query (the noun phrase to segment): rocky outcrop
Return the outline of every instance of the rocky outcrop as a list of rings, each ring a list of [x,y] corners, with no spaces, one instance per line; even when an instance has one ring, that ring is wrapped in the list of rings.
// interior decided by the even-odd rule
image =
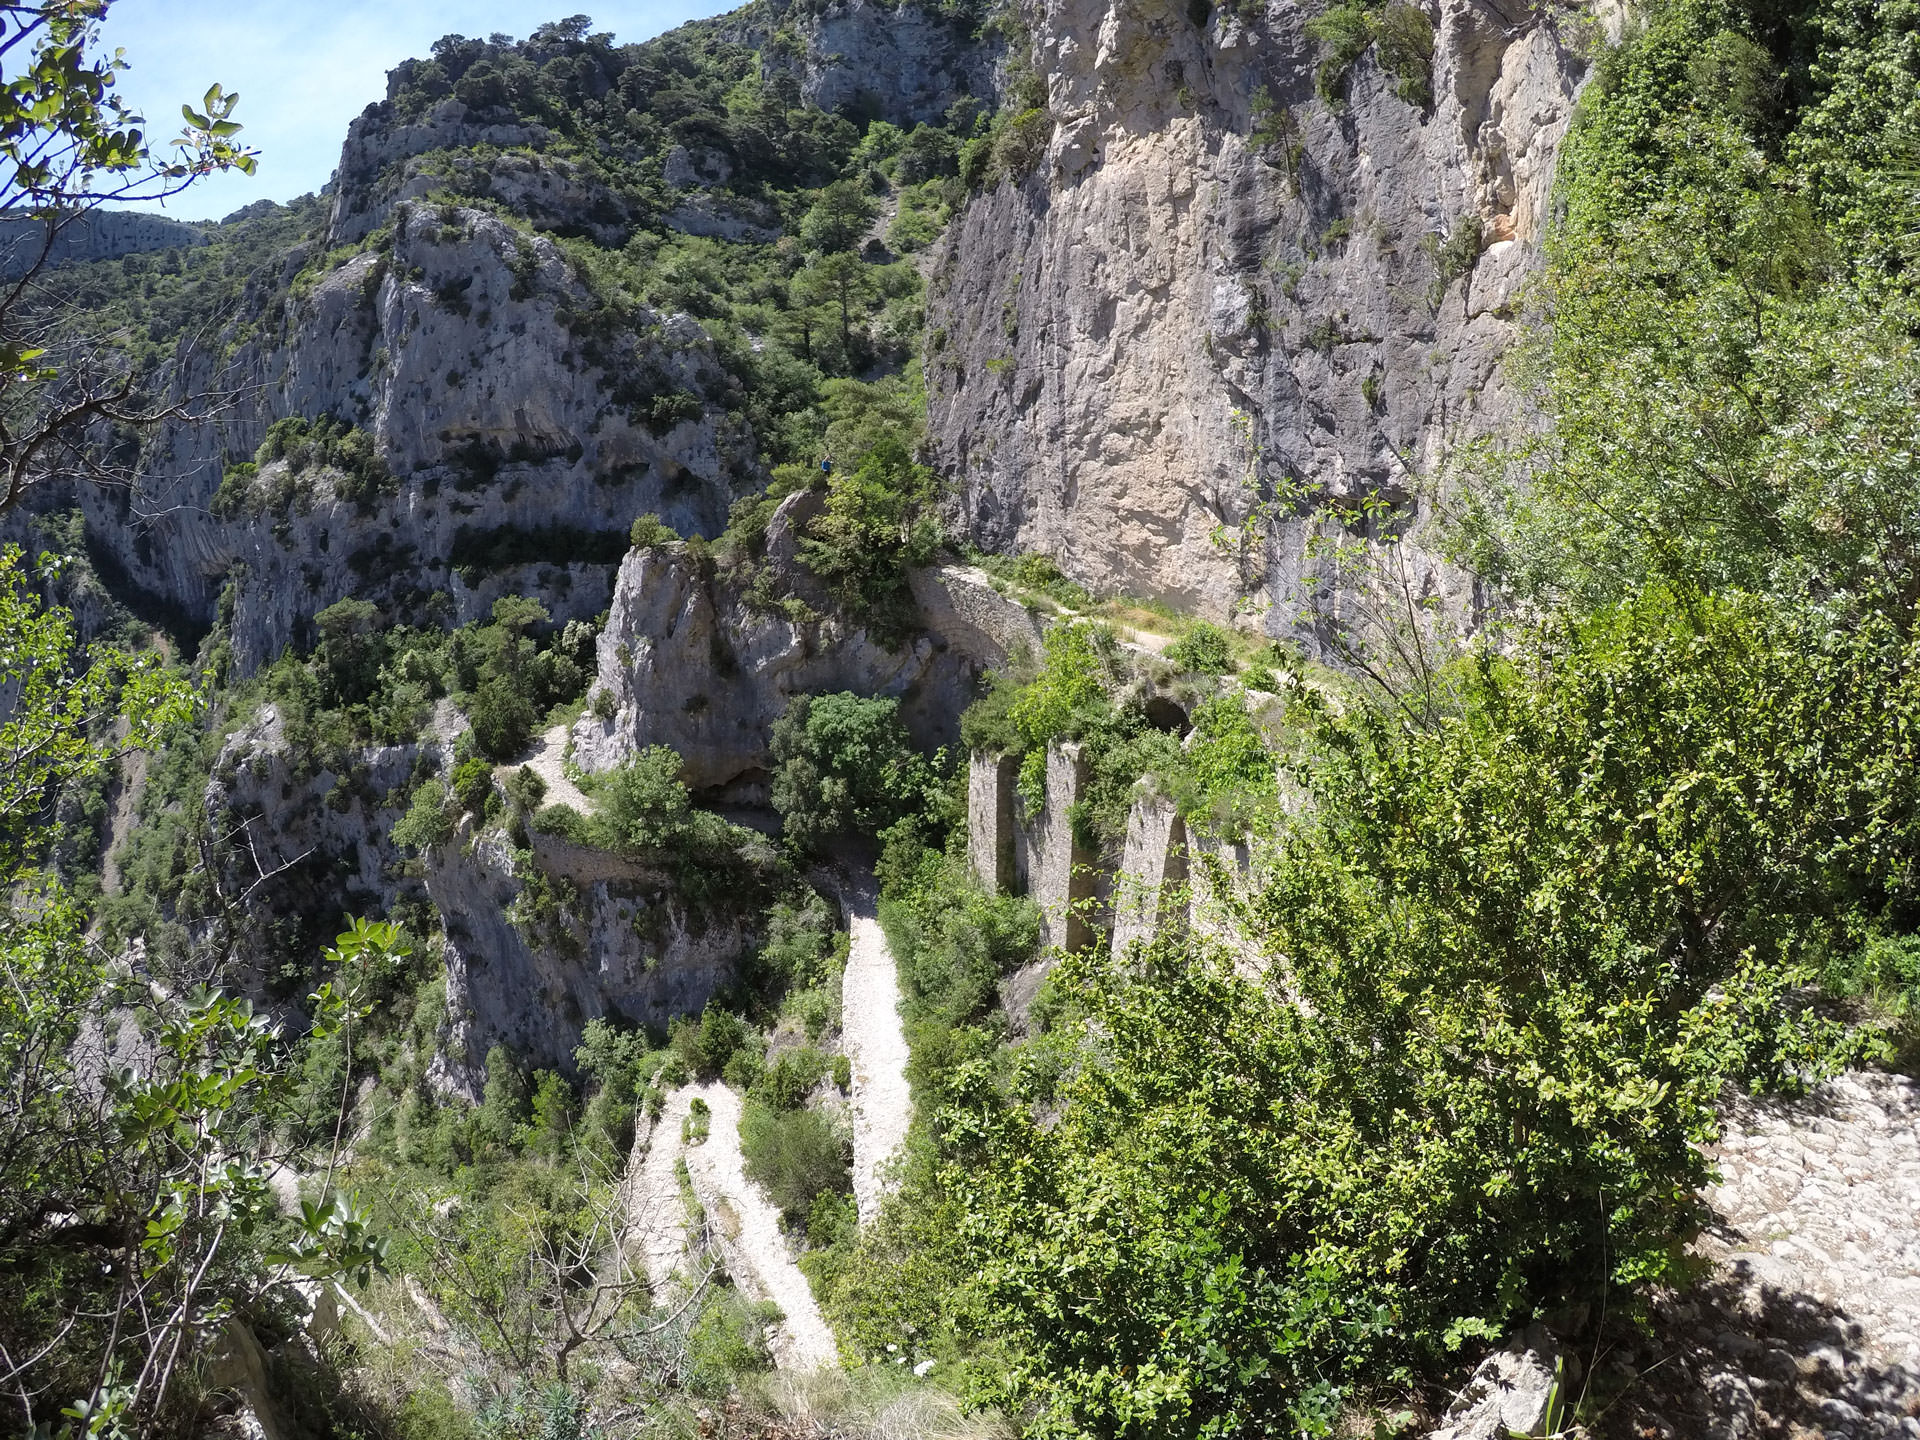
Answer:
[[[681,754],[686,784],[701,791],[732,787],[733,798],[764,801],[770,732],[794,695],[845,691],[900,698],[902,719],[918,742],[930,748],[954,742],[960,714],[971,700],[981,668],[998,662],[971,625],[948,634],[934,627],[899,648],[890,648],[842,617],[752,598],[752,577],[722,575],[682,544],[637,549],[621,564],[608,623],[599,635],[595,708],[612,714],[588,713],[573,729],[574,758],[588,771],[604,771],[652,745],[668,745]],[[784,568],[779,590],[805,591],[809,583],[782,537],[804,495],[785,501],[768,534],[769,561]]]
[[[570,198],[588,209],[600,201],[597,195],[573,195],[573,167],[545,164],[534,152],[543,151],[553,138],[545,126],[517,121],[499,122],[487,115],[474,115],[462,101],[448,96],[420,119],[397,120],[385,103],[371,106],[351,123],[334,176],[334,197],[328,233],[332,245],[353,244],[389,219],[398,203],[462,181],[470,187],[480,173],[471,159],[456,172],[452,154],[477,148],[521,152],[503,172],[509,192],[524,200],[531,191],[510,177],[532,171],[545,177],[549,191],[556,182],[563,188],[559,200]],[[403,66],[389,77],[389,88],[408,68]],[[484,170],[483,184],[491,190],[492,168]],[[431,155],[438,163],[415,163]]]
[[[964,15],[931,5],[885,3],[881,0],[840,0],[795,26],[805,48],[793,64],[804,100],[827,111],[881,118],[905,129],[922,122],[940,124],[956,101],[971,97],[991,108],[998,93],[998,64],[1003,47],[996,36],[984,33]]]
[[[359,749],[332,766],[314,756],[311,736],[290,736],[280,706],[269,702],[227,738],[213,766],[202,800],[213,853],[221,858],[220,890],[248,924],[243,947],[255,966],[254,982],[263,997],[282,963],[304,968],[349,915],[385,915],[397,899],[419,894],[400,877],[403,854],[388,838],[394,804],[404,799],[416,781],[440,768],[438,741]]]
[[[1048,79],[1052,137],[1033,174],[974,200],[951,227],[931,286],[927,370],[932,441],[959,494],[957,520],[984,549],[1044,551],[1094,590],[1139,593],[1220,616],[1245,603],[1277,634],[1295,623],[1302,591],[1326,577],[1309,548],[1318,503],[1377,494],[1404,505],[1458,439],[1516,411],[1498,364],[1514,340],[1523,284],[1538,262],[1555,154],[1586,66],[1556,31],[1552,12],[1481,0],[1437,0],[1431,104],[1408,103],[1369,52],[1350,71],[1340,107],[1315,98],[1313,73],[1322,51],[1304,32],[1308,10],[1275,0],[1249,25],[1246,6],[1216,6],[1202,25],[1184,0],[1042,0],[1033,7],[1035,67]],[[1435,564],[1422,561],[1415,588],[1469,608],[1472,596]]]
[[[223,889],[248,921],[247,945],[264,999],[278,962],[305,968],[347,916],[395,914],[403,902],[430,904],[443,932],[447,1015],[431,1074],[442,1088],[477,1099],[487,1049],[503,1043],[525,1061],[569,1070],[586,1021],[602,1017],[661,1033],[674,1017],[695,1013],[737,974],[740,961],[756,944],[757,909],[744,901],[722,913],[688,904],[672,876],[622,856],[578,847],[535,831],[520,851],[500,829],[473,830],[468,824],[419,862],[392,842],[389,832],[418,780],[444,772],[450,749],[440,733],[413,744],[350,751],[341,771],[315,767],[290,741],[279,708],[270,704],[228,738],[204,796],[209,829],[224,860]]]
[[[563,619],[603,611],[633,515],[654,510],[683,533],[718,533],[733,498],[762,483],[749,436],[726,412],[738,400],[702,329],[686,316],[605,312],[558,248],[484,213],[408,202],[395,211],[391,248],[364,251],[331,270],[301,277],[270,327],[239,347],[225,373],[187,376],[188,386],[235,385],[238,397],[217,423],[180,422],[158,436],[136,494],[88,487],[77,496],[109,564],[130,589],[161,597],[204,626],[211,623],[227,585],[234,654],[243,674],[308,635],[310,616],[349,594],[376,601],[392,622],[453,623],[483,615],[500,592],[534,593]],[[279,463],[240,486],[229,475],[280,417],[329,418],[364,430],[383,475],[349,477],[316,461],[297,473]]]
[[[1504,1349],[1485,1359],[1449,1407],[1444,1427],[1430,1434],[1427,1440],[1495,1440],[1560,1433],[1571,1415],[1581,1373],[1579,1359],[1567,1353],[1544,1327],[1534,1326]]]
[[[503,834],[491,831],[438,849],[430,859],[425,888],[445,924],[448,1028],[435,1066],[441,1084],[477,1100],[485,1055],[493,1044],[504,1044],[518,1056],[571,1071],[584,1024],[597,1017],[662,1033],[674,1017],[695,1014],[734,977],[756,941],[758,916],[752,905],[728,906],[724,914],[691,909],[668,877],[641,865],[597,852],[594,872],[572,877],[546,859],[515,852]]]

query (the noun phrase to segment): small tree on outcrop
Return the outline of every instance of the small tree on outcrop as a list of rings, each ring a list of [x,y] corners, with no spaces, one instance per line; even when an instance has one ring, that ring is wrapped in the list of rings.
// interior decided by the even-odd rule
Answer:
[[[879,439],[851,473],[837,472],[831,480],[826,507],[801,545],[802,557],[836,601],[884,641],[900,638],[911,604],[906,571],[930,563],[938,552],[942,537],[938,519],[932,512],[933,472],[915,461],[905,442],[889,434]]]

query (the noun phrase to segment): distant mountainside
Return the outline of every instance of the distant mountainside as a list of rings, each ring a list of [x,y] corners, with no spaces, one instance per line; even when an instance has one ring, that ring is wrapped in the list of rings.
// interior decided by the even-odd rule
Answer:
[[[127,256],[209,245],[211,241],[204,228],[159,215],[102,208],[58,224],[49,242],[47,222],[24,218],[0,220],[0,278],[15,281],[43,260],[53,266],[118,260]]]

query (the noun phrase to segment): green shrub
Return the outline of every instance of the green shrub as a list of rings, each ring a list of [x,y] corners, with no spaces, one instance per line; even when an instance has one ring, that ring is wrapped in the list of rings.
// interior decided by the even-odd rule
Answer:
[[[719,1077],[735,1054],[747,1041],[747,1030],[743,1020],[730,1012],[709,1004],[697,1022],[684,1019],[675,1021],[670,1029],[669,1046],[690,1073],[701,1080],[709,1080]]]
[[[484,755],[496,761],[513,760],[528,748],[538,716],[531,699],[522,685],[513,676],[493,675],[483,680],[474,695],[469,717],[475,740]]]
[[[437,779],[430,778],[423,781],[414,792],[407,811],[393,826],[391,836],[393,843],[420,851],[428,850],[447,842],[453,836],[453,823],[448,811],[448,796],[446,786]]]
[[[702,1303],[698,1318],[688,1333],[686,1385],[691,1394],[710,1400],[721,1400],[733,1394],[743,1376],[771,1369],[772,1362],[762,1325],[735,1290],[716,1286]]]
[[[906,571],[930,563],[943,540],[933,500],[934,472],[914,460],[906,442],[892,433],[879,438],[852,471],[837,469],[830,480],[826,505],[800,544],[801,556],[836,601],[888,643],[902,639],[911,617],[912,604]]]
[[[680,538],[653,513],[649,512],[637,517],[632,523],[629,536],[631,546],[636,549],[655,547],[670,543]]]
[[[522,1148],[532,1154],[550,1157],[561,1157],[571,1148],[575,1097],[565,1078],[554,1072],[540,1071],[535,1074],[529,1121],[521,1138]]]
[[[483,1099],[478,1118],[482,1132],[502,1147],[512,1145],[528,1117],[528,1095],[525,1077],[507,1050],[496,1044],[486,1054]]]
[[[820,1196],[851,1194],[851,1144],[836,1132],[832,1121],[821,1111],[798,1109],[778,1113],[751,1099],[743,1108],[740,1124],[740,1142],[747,1176],[762,1187],[790,1225],[803,1224]]]
[[[1487,650],[1457,678],[1456,714],[1423,730],[1364,707],[1336,715],[1309,691],[1293,717],[1310,747],[1296,768],[1310,802],[1280,831],[1247,922],[1275,975],[1247,975],[1243,959],[1169,938],[1125,964],[1094,953],[1063,962],[1051,983],[1071,1001],[1051,1038],[1068,1052],[1039,1115],[984,1062],[949,1072],[944,1186],[964,1204],[990,1323],[1026,1356],[1003,1399],[1080,1430],[1107,1431],[1148,1399],[1137,1377],[1153,1376],[1155,1403],[1223,1418],[1223,1434],[1314,1428],[1342,1386],[1443,1364],[1463,1337],[1501,1335],[1522,1316],[1569,1303],[1631,1304],[1636,1289],[1679,1275],[1694,1230],[1725,1085],[1794,1085],[1859,1048],[1794,998],[1820,963],[1910,895],[1920,812],[1911,778],[1920,745],[1920,642],[1870,616],[1845,629],[1744,598],[1673,605],[1658,598],[1580,624],[1555,624],[1510,657]],[[1063,1290],[1090,1299],[1066,1313],[1052,1301]]]
[[[992,1000],[996,982],[1032,959],[1038,943],[1040,917],[1031,902],[1021,897],[988,894],[972,884],[961,855],[927,851],[915,872],[895,878],[883,894],[879,916],[895,957],[905,995],[903,1011],[911,1026],[953,1027],[980,1019]]]
[[[1176,799],[1187,818],[1222,830],[1243,831],[1251,828],[1260,817],[1270,814],[1278,798],[1278,760],[1240,694],[1228,694],[1210,698],[1194,707],[1192,737],[1168,772]]]
[[[1315,84],[1321,99],[1331,106],[1339,107],[1344,104],[1343,88],[1349,71],[1373,43],[1372,11],[1360,0],[1346,0],[1307,21],[1306,32],[1309,37],[1327,46],[1329,51],[1316,69]]]
[[[547,792],[547,783],[540,775],[528,766],[521,766],[509,773],[503,787],[510,803],[518,815],[532,815],[538,811]]]
[[[451,779],[451,794],[465,812],[476,816],[483,815],[494,793],[493,768],[486,760],[479,757],[472,757],[455,766]]]
[[[716,814],[696,808],[680,776],[684,762],[669,746],[652,746],[615,768],[593,777],[589,783],[598,808],[586,827],[593,842],[600,847],[665,864],[690,885],[699,880],[716,887],[725,882],[714,866],[736,866],[742,834]]]
[[[231,520],[251,512],[256,502],[255,482],[259,466],[251,462],[240,462],[226,465],[223,469],[221,481],[209,504],[210,511],[216,518]]]
[[[1394,93],[1409,105],[1424,108],[1432,104],[1432,64],[1435,46],[1434,27],[1423,8],[1399,0],[1392,0],[1379,13],[1372,26],[1381,68],[1395,78]]]
[[[750,1096],[776,1113],[800,1108],[813,1088],[828,1071],[827,1055],[810,1046],[784,1052],[762,1070]]]
[[[576,845],[593,846],[599,837],[594,824],[572,807],[563,803],[553,803],[542,806],[530,819],[530,827],[535,831],[558,836]]]
[[[870,226],[876,214],[874,202],[852,180],[839,180],[823,189],[803,220],[800,229],[800,240],[810,249],[827,253],[847,251],[855,247]]]
[[[704,1142],[711,1136],[711,1107],[705,1099],[696,1096],[690,1101],[688,1114],[682,1121],[681,1138],[683,1144],[695,1144]]]
[[[766,935],[759,957],[760,967],[774,987],[802,989],[827,984],[836,978],[832,972],[838,917],[817,894],[809,893],[800,906],[781,901],[770,907],[766,916]]]
[[[784,838],[800,849],[818,851],[834,840],[873,835],[927,804],[934,777],[926,761],[916,753],[898,715],[899,701],[891,697],[863,698],[848,692],[818,696],[796,695],[772,729],[770,750],[773,762],[772,801],[782,818]]]
[[[1229,674],[1235,668],[1231,636],[1218,626],[1206,621],[1197,621],[1164,652],[1167,660],[1184,670],[1207,675]]]
[[[1101,641],[1112,633],[1088,624],[1056,624],[1046,632],[1041,667],[1033,680],[1013,693],[1003,702],[1006,726],[1024,752],[1018,788],[1030,810],[1036,813],[1044,802],[1046,746],[1054,740],[1068,738],[1109,718],[1112,708],[1107,689],[1108,669]]]
[[[1423,108],[1431,104],[1432,59],[1435,45],[1432,23],[1420,7],[1395,0],[1379,8],[1365,0],[1346,0],[1308,21],[1306,34],[1329,47],[1316,72],[1316,90],[1330,106],[1344,105],[1344,84],[1353,65],[1372,47],[1376,47],[1381,70],[1395,78],[1394,91],[1405,102]]]

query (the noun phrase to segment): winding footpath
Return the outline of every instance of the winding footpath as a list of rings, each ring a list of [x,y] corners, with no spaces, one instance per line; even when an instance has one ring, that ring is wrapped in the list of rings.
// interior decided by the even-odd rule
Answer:
[[[594,814],[594,804],[566,774],[564,761],[568,736],[567,725],[557,725],[537,738],[530,750],[519,761],[496,766],[496,776],[503,782],[512,771],[525,767],[541,777],[546,786],[543,804],[564,804],[584,815]]]
[[[684,1159],[695,1196],[707,1219],[707,1236],[737,1287],[752,1301],[772,1301],[784,1317],[768,1331],[774,1359],[783,1370],[815,1370],[837,1364],[837,1345],[781,1232],[777,1210],[746,1176],[739,1141],[740,1099],[727,1085],[719,1081],[681,1086],[666,1097],[661,1116],[645,1139],[637,1141],[627,1177],[628,1250],[638,1248],[657,1304],[671,1304],[683,1293],[691,1265],[688,1209],[675,1164]],[[697,1098],[710,1109],[709,1137],[689,1145],[682,1140],[683,1127]]]
[[[785,1370],[813,1370],[837,1365],[838,1346],[788,1245],[775,1207],[745,1173],[739,1137],[741,1098],[718,1081],[681,1086],[666,1097],[659,1120],[637,1134],[624,1185],[627,1254],[644,1268],[657,1303],[670,1304],[683,1293],[698,1257],[690,1254],[692,1219],[676,1166],[682,1160],[707,1224],[707,1237],[744,1295],[775,1304],[784,1317],[769,1333],[776,1363]],[[852,940],[842,989],[843,1041],[852,1069],[853,1184],[860,1220],[871,1221],[888,1187],[888,1164],[904,1143],[912,1113],[906,1074],[908,1051],[900,1014],[900,991],[894,963],[876,917],[876,889],[869,873],[841,887]],[[696,1098],[710,1107],[709,1137],[689,1146],[681,1137]]]
[[[900,1014],[901,996],[895,964],[876,916],[876,891],[870,875],[845,886],[841,898],[847,911],[851,943],[842,983],[842,1042],[852,1070],[853,1152],[853,1187],[860,1223],[871,1223],[890,1184],[887,1166],[904,1145],[911,1119],[911,1097],[906,1075],[908,1049]]]
[[[668,1096],[661,1115],[648,1131],[643,1120],[638,1128],[626,1183],[627,1251],[643,1267],[655,1301],[665,1304],[672,1299],[683,1276],[688,1247],[688,1207],[680,1185],[676,1164],[683,1152],[679,1136],[693,1096],[691,1087],[684,1087]]]

